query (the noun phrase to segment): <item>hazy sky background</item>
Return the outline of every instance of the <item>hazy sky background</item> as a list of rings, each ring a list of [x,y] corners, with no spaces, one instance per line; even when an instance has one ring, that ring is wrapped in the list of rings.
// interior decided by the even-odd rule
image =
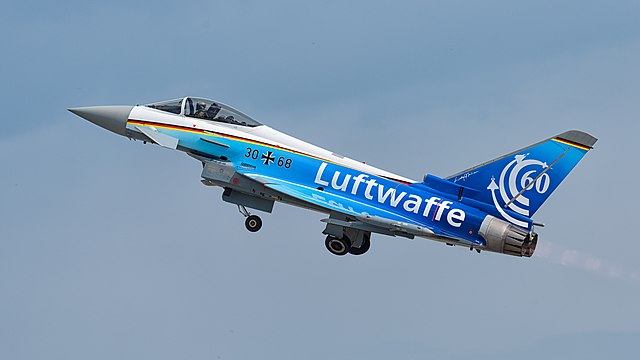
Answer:
[[[316,2],[284,1],[38,1],[10,2],[0,11],[2,130],[0,145],[0,359],[568,359],[636,359],[640,330],[640,270],[637,251],[638,106],[640,97],[640,1],[575,1],[328,1]],[[284,132],[404,176],[419,179],[427,172],[444,176],[569,129],[582,129],[600,140],[535,217],[545,223],[536,257],[525,259],[448,247],[436,242],[375,236],[367,256],[334,257],[324,249],[323,215],[278,204],[258,234],[247,233],[236,207],[221,201],[221,189],[206,188],[199,182],[200,164],[181,153],[121,138],[67,113],[67,107],[116,104],[139,104],[188,95],[219,99]]]

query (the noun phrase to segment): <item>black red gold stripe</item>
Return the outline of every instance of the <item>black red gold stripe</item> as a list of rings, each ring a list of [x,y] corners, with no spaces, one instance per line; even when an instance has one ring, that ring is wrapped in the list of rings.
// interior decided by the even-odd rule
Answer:
[[[552,140],[568,145],[587,151],[589,151],[591,148],[581,144],[575,142],[560,138],[553,138]]]
[[[267,147],[295,154],[307,157],[341,166],[345,166],[344,164],[340,164],[330,160],[310,154],[283,147],[278,145],[263,142],[218,132],[183,126],[159,123],[148,121],[129,119],[128,122],[133,125],[150,126],[185,132],[189,132],[197,134],[201,134],[211,136],[211,135],[223,138]],[[407,185],[411,184],[408,182],[380,175],[376,175],[391,181],[398,182]]]

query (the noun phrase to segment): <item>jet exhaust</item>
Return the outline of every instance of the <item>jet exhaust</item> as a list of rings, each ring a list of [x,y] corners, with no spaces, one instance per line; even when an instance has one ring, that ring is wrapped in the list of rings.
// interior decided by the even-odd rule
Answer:
[[[479,233],[487,242],[485,250],[520,257],[530,257],[534,254],[538,238],[538,234],[534,232],[529,232],[526,230],[508,223],[488,214],[483,221],[480,228]]]

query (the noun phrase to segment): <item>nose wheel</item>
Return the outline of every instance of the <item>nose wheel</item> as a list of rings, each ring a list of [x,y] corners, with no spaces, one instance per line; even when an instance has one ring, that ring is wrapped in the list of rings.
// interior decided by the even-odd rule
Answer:
[[[252,232],[256,232],[260,230],[262,226],[262,221],[260,217],[259,216],[250,214],[247,209],[243,206],[242,205],[238,205],[239,212],[246,218],[245,221],[245,226],[248,231]]]
[[[248,231],[252,232],[256,232],[260,230],[262,226],[262,221],[260,217],[256,215],[251,215],[247,217],[245,221],[245,225]]]

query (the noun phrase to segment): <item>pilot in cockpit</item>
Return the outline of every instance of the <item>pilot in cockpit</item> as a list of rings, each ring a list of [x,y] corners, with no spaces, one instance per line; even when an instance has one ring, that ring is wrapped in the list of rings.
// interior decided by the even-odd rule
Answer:
[[[198,102],[196,105],[196,110],[194,116],[194,117],[203,119],[207,117],[207,115],[205,111],[206,105],[206,103],[202,102]]]
[[[218,104],[214,103],[212,103],[206,111],[206,118],[209,119],[214,119],[220,110],[221,108]]]

